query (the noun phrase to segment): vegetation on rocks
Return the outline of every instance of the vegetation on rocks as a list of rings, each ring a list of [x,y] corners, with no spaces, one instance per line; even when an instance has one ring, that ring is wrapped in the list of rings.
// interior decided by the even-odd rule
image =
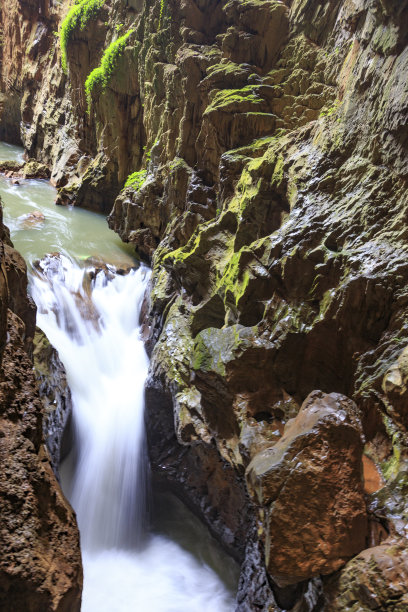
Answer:
[[[407,514],[402,505],[401,471],[407,462],[408,350],[407,184],[408,169],[407,92],[408,0],[372,2],[333,1],[203,0],[181,4],[167,29],[168,0],[112,2],[103,28],[84,27],[103,2],[82,0],[71,9],[60,30],[64,65],[67,70],[67,42],[77,28],[85,28],[77,47],[79,68],[67,89],[51,62],[39,86],[31,76],[42,67],[27,55],[26,91],[22,102],[24,143],[30,156],[36,153],[53,168],[53,179],[69,196],[68,201],[110,212],[108,225],[152,264],[148,345],[152,352],[146,414],[153,470],[173,485],[242,564],[238,610],[344,609],[358,599],[372,552],[381,586],[369,585],[370,605],[385,610],[407,609],[408,569],[400,574],[405,582],[394,603],[388,568],[390,540],[406,538]],[[361,472],[363,446],[381,477],[381,505],[370,507]],[[316,389],[325,395],[316,434],[306,426],[315,411],[303,402]],[[88,106],[108,87],[94,108],[95,121],[83,121],[83,82]],[[394,567],[408,568],[408,560],[397,544]],[[143,145],[161,137],[152,162]],[[338,421],[339,401],[350,421]],[[244,505],[232,503],[235,494],[243,490]],[[17,92],[25,89],[17,77],[11,80]],[[47,82],[57,83],[48,101]],[[347,599],[349,577],[353,578],[352,597]],[[303,446],[305,431],[314,445]],[[393,505],[388,487],[395,481]],[[0,71],[13,63],[3,59]]]
[[[147,170],[141,170],[133,173],[129,175],[125,183],[125,188],[130,187],[131,187],[136,190],[139,190],[143,185],[146,179],[147,175]]]
[[[134,31],[133,28],[110,44],[103,54],[100,65],[91,72],[88,76],[85,83],[85,89],[88,113],[89,113],[92,101],[92,93],[98,87],[102,93],[105,90],[118,64],[118,62],[127,44],[128,39]]]
[[[131,187],[136,191],[139,191],[143,185],[147,177],[148,173],[148,169],[141,169],[141,170],[131,173],[127,178],[125,183],[124,188]],[[151,160],[151,156],[153,147],[157,144],[158,140],[156,139],[151,148],[147,152],[145,146],[143,151],[146,151],[145,160],[146,166],[148,166]]]
[[[73,5],[69,11],[66,17],[61,24],[60,31],[61,61],[64,72],[68,70],[67,50],[68,42],[76,28],[83,30],[91,19],[95,16],[103,5],[106,0],[81,0]]]
[[[159,30],[161,29],[163,22],[164,13],[166,2],[166,0],[160,0],[160,4],[159,23]]]

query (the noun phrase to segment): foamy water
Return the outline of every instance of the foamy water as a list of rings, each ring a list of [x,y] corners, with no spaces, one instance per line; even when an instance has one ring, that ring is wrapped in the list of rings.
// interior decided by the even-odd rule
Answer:
[[[84,553],[85,580],[83,596],[82,612],[128,612],[132,611],[149,612],[226,612],[233,609],[233,600],[218,577],[210,568],[197,562],[192,555],[184,551],[176,544],[168,539],[158,536],[151,536],[145,550],[135,553],[123,551],[107,551],[97,554]]]
[[[150,271],[142,266],[125,276],[115,276],[109,280],[110,272],[99,272],[93,281],[89,283],[89,274],[68,257],[60,256],[43,265],[43,273],[32,278],[32,293],[38,308],[38,323],[56,348],[65,367],[73,399],[73,417],[76,446],[63,486],[77,514],[81,537],[84,566],[83,612],[205,612],[230,612],[234,607],[232,595],[215,572],[176,543],[163,536],[149,534],[146,530],[146,491],[147,469],[144,438],[143,409],[144,386],[148,365],[139,327],[140,310]]]
[[[139,331],[140,306],[150,271],[140,268],[123,277],[117,276],[108,281],[103,273],[90,283],[89,272],[76,262],[90,257],[126,266],[134,264],[131,247],[123,244],[108,227],[103,216],[81,209],[54,206],[56,191],[46,180],[23,180],[18,186],[0,175],[0,194],[3,199],[5,221],[9,225],[14,243],[29,263],[51,252],[62,252],[70,255],[49,259],[41,277],[35,275],[31,281],[32,292],[38,307],[38,323],[57,349],[66,368],[74,402],[75,448],[61,469],[64,491],[77,512],[80,529],[84,571],[83,612],[229,612],[235,609],[232,592],[236,587],[237,567],[215,544],[203,526],[176,500],[157,494],[153,505],[155,534],[147,529],[146,480],[147,476],[143,424],[143,388],[148,365]],[[0,142],[0,159],[21,160],[23,150]],[[32,212],[44,217],[30,219]]]

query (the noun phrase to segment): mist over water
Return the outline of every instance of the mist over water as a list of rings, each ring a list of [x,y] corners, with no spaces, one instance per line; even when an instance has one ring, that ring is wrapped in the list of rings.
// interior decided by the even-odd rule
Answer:
[[[63,488],[77,514],[80,531],[84,570],[83,612],[231,612],[234,608],[233,590],[236,586],[235,566],[214,544],[206,531],[187,510],[167,507],[165,496],[155,498],[166,521],[156,521],[155,534],[147,529],[147,466],[143,419],[143,400],[148,361],[140,335],[140,311],[150,271],[143,265],[125,275],[116,275],[114,267],[85,265],[77,259],[80,251],[94,257],[102,255],[105,260],[132,259],[115,238],[111,246],[108,227],[99,225],[100,216],[78,210],[57,209],[53,204],[55,193],[46,181],[26,181],[18,187],[0,176],[0,193],[5,204],[5,216],[12,229],[12,239],[29,261],[56,250],[65,253],[44,259],[31,276],[31,291],[38,308],[37,322],[57,349],[66,369],[73,400],[74,448],[61,470]],[[32,207],[44,211],[45,223],[42,228],[23,228],[18,218]],[[0,143],[0,157],[11,159],[10,150]],[[76,228],[84,222],[84,227],[76,240]],[[225,583],[212,567],[225,576]],[[21,151],[14,149],[15,155],[21,155]]]

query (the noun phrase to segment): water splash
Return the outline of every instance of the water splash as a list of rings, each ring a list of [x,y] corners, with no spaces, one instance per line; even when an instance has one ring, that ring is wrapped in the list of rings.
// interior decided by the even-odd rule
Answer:
[[[146,464],[144,457],[143,397],[148,364],[139,328],[140,311],[150,270],[142,266],[124,276],[114,275],[108,266],[98,271],[82,268],[67,256],[59,255],[43,259],[32,278],[32,293],[38,308],[37,322],[56,348],[65,367],[72,394],[76,452],[73,456],[73,477],[63,485],[77,514],[83,552],[84,574],[83,612],[132,612],[136,610],[156,612],[231,612],[234,600],[217,575],[206,565],[198,561],[174,542],[163,536],[147,535],[144,519],[146,515]]]
[[[39,306],[38,323],[58,350],[65,366],[73,398],[73,419],[78,452],[70,498],[77,513],[84,549],[102,549],[112,547],[133,547],[141,539],[144,523],[143,519],[146,498],[143,455],[144,426],[143,422],[144,382],[147,373],[148,361],[140,335],[139,322],[140,310],[149,274],[145,267],[130,271],[127,276],[115,276],[108,281],[109,270],[99,270],[89,286],[88,278],[89,272],[74,264],[68,257],[60,256],[49,259],[41,275],[34,276],[32,287],[33,297]]]

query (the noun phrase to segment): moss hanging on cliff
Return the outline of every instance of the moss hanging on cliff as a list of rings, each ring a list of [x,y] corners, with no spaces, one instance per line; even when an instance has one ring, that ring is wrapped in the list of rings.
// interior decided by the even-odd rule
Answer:
[[[61,61],[63,70],[66,73],[68,69],[67,54],[67,48],[68,42],[74,30],[79,27],[82,31],[85,28],[90,19],[94,17],[103,5],[105,0],[82,0],[71,7],[66,17],[62,22],[60,31]]]
[[[141,169],[141,170],[134,172],[128,176],[124,186],[124,188],[131,187],[135,190],[139,191],[143,185],[147,177],[148,173],[148,169]],[[148,166],[151,160],[151,155],[153,147],[158,143],[158,139],[156,139],[151,148],[151,149],[146,152],[145,162],[146,160],[146,166]],[[146,147],[144,147],[144,151],[146,151]]]
[[[85,84],[85,89],[88,113],[89,113],[92,100],[92,93],[95,87],[99,86],[102,92],[105,90],[111,77],[117,66],[118,61],[122,54],[126,46],[127,40],[134,30],[132,29],[112,43],[108,47],[103,54],[100,65],[91,72],[87,78]]]
[[[165,6],[165,0],[161,0],[160,2],[160,6],[159,21],[158,30],[160,30],[162,26],[163,22],[163,18]]]

